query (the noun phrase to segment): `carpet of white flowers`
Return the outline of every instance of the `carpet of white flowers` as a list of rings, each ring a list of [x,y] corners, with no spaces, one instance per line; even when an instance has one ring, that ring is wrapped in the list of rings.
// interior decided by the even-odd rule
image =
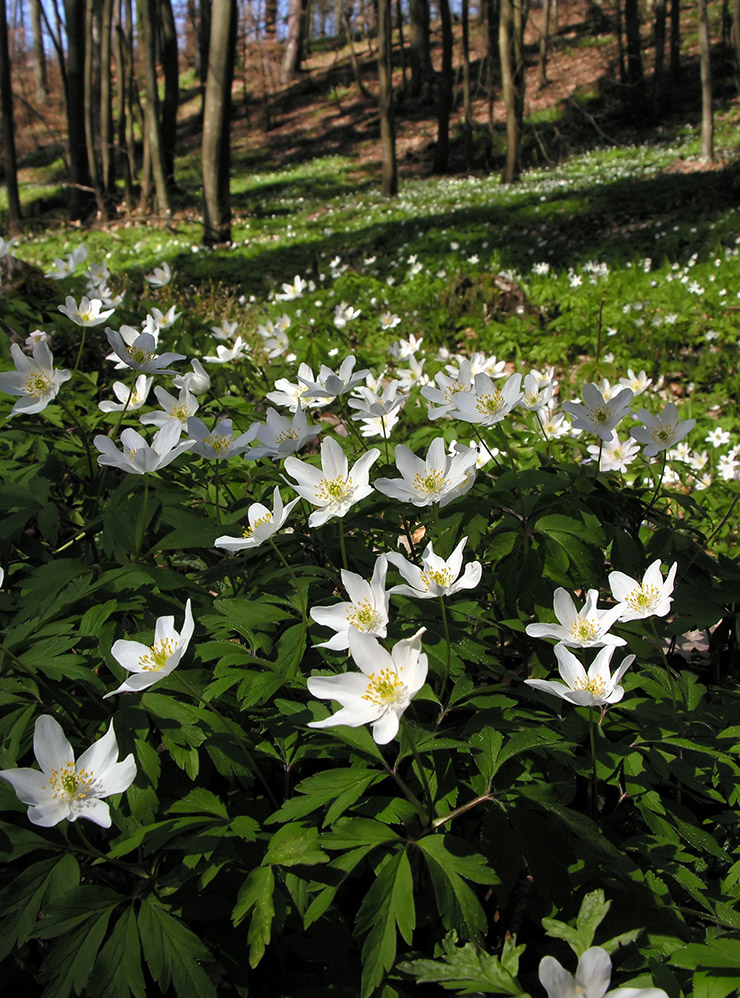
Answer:
[[[491,189],[480,179],[439,183],[431,222],[422,184],[391,205],[369,199],[375,241],[361,242],[362,198],[329,201],[316,220],[314,262],[296,274],[286,222],[268,270],[233,281],[239,245],[204,252],[179,235],[104,252],[105,234],[72,240],[45,270],[43,302],[14,289],[15,257],[35,261],[34,240],[1,243],[11,333],[0,378],[0,856],[0,952],[9,989],[50,998],[245,995],[282,998],[464,994],[627,996],[724,998],[740,988],[740,899],[737,494],[737,213],[717,214],[711,245],[687,246],[685,228],[654,221],[647,238],[656,248],[577,259],[574,234],[551,233],[549,206],[588,185],[621,184],[620,170],[591,177],[586,156],[567,178],[542,174],[496,203],[500,226],[475,219]],[[241,232],[246,255],[271,241],[269,226],[257,240]],[[343,231],[345,254],[326,249],[334,225]]]

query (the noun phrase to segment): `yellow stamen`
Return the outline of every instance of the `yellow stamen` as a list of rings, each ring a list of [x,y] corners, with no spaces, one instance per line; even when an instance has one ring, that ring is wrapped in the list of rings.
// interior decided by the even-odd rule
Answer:
[[[32,397],[38,399],[48,392],[52,385],[51,380],[41,372],[34,372],[27,376],[23,386],[23,393]]]
[[[366,691],[362,698],[378,706],[387,707],[402,702],[408,698],[408,691],[400,677],[392,668],[386,668],[377,673],[373,673],[368,677],[369,681]]]
[[[595,640],[599,632],[599,628],[596,622],[578,615],[571,624],[570,629],[572,638],[576,641],[584,643]]]
[[[435,469],[427,470],[426,474],[415,474],[413,484],[416,491],[432,498],[438,496],[442,491],[446,482],[443,472]]]
[[[351,604],[346,613],[346,618],[349,624],[356,629],[363,632],[371,631],[377,625],[379,618],[379,614],[372,606],[368,600],[363,600],[355,604]]]
[[[626,597],[624,601],[631,609],[638,612],[650,609],[657,602],[659,595],[659,590],[656,586],[648,584],[642,584],[633,589]]]
[[[139,665],[143,671],[161,671],[165,668],[168,661],[177,648],[176,642],[168,637],[159,641],[155,641],[146,653],[139,658]]]

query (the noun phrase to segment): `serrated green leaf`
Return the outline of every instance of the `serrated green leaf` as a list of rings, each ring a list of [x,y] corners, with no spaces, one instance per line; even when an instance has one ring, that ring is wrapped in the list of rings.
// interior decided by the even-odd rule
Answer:
[[[110,935],[101,949],[95,964],[90,985],[90,993],[99,998],[128,998],[132,995],[136,998],[147,998],[146,983],[143,974],[141,959],[141,949],[135,913],[133,907],[129,907],[116,923]]]
[[[383,865],[365,897],[357,914],[356,933],[360,935],[367,933],[362,949],[362,960],[363,966],[361,992],[362,998],[368,998],[381,982],[384,974],[394,964],[396,953],[396,927],[406,941],[410,944],[415,924],[415,913],[411,870],[406,850],[402,849],[391,855]]]
[[[285,866],[322,864],[329,862],[329,856],[320,848],[318,831],[314,828],[304,826],[298,823],[294,822],[281,827],[271,838],[263,863],[268,864]]]
[[[145,961],[152,975],[163,990],[173,986],[178,998],[217,998],[214,986],[198,961],[210,956],[208,949],[192,931],[153,902],[146,900],[142,902],[138,917],[138,928]]]
[[[262,866],[252,870],[240,888],[231,917],[235,926],[239,925],[250,911],[253,912],[248,935],[248,941],[250,953],[249,960],[252,969],[258,965],[271,938],[271,928],[274,915],[273,893],[275,884],[273,871],[270,867]]]
[[[40,967],[38,978],[40,983],[48,983],[41,998],[68,998],[73,989],[76,994],[80,994],[86,986],[106,932],[112,909],[109,909],[95,917],[89,919],[66,936],[55,945]]]
[[[169,807],[166,813],[202,814],[210,814],[228,820],[228,812],[222,801],[210,791],[201,787],[197,787],[192,790],[182,799],[176,802]]]

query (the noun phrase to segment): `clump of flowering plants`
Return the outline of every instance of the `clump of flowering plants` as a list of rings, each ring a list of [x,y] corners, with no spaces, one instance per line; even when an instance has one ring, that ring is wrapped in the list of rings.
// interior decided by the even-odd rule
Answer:
[[[698,997],[716,969],[722,998],[736,988],[740,926],[736,606],[740,601],[740,576],[716,482],[701,490],[703,449],[720,450],[728,476],[735,461],[721,427],[703,428],[678,394],[670,399],[641,354],[605,361],[606,317],[588,346],[595,366],[573,385],[568,370],[523,364],[505,342],[523,337],[520,313],[481,333],[474,350],[453,337],[453,303],[425,330],[404,303],[446,279],[416,252],[353,274],[338,256],[325,262],[318,283],[286,270],[265,299],[215,316],[178,297],[174,261],[153,260],[136,276],[137,299],[87,254],[87,285],[65,250],[57,267],[61,290],[87,322],[50,310],[44,328],[17,337],[0,377],[2,501],[0,611],[0,957],[19,994],[42,985],[48,998],[324,994],[405,998],[427,983],[459,993],[633,995]],[[569,276],[532,272],[530,295],[589,307],[607,272],[595,265]],[[379,419],[372,443],[359,416]],[[705,461],[719,477],[720,455]]]

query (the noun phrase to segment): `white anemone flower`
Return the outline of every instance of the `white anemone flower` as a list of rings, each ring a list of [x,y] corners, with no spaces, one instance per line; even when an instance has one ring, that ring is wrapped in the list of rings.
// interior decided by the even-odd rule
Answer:
[[[199,407],[199,403],[186,387],[181,389],[177,398],[172,395],[158,385],[154,390],[155,395],[161,407],[159,411],[148,412],[140,417],[140,422],[145,425],[163,426],[170,419],[178,420],[184,430],[186,428],[188,418],[194,415]]]
[[[522,392],[521,388],[522,376],[518,373],[511,375],[499,388],[488,374],[480,373],[475,376],[472,391],[465,391],[453,394],[449,415],[455,418],[485,426],[490,426],[502,421],[505,417],[522,399]]]
[[[622,607],[618,606],[602,610],[597,609],[599,590],[589,589],[582,610],[578,611],[572,598],[566,590],[559,587],[554,592],[554,611],[558,624],[535,622],[527,625],[526,632],[530,637],[552,638],[570,647],[597,647],[609,645],[625,645],[625,639],[608,633],[612,625],[620,618]]]
[[[537,372],[530,372],[525,375],[520,403],[523,408],[529,411],[538,411],[549,405],[553,397],[554,387],[552,383],[548,381],[543,382]]]
[[[636,375],[632,368],[628,368],[628,377],[620,377],[619,382],[622,386],[630,388],[633,392],[635,396],[642,394],[652,383],[652,379],[648,377],[643,369]]]
[[[71,378],[71,372],[64,370],[53,370],[54,359],[46,341],[39,341],[34,345],[32,357],[28,357],[17,343],[11,345],[11,355],[17,370],[0,373],[0,391],[12,395],[20,396],[8,415],[40,413],[55,398],[62,384]]]
[[[109,437],[101,434],[95,436],[93,443],[100,453],[98,457],[98,464],[116,467],[130,473],[141,475],[160,470],[167,466],[180,454],[189,450],[195,442],[194,438],[180,441],[181,425],[178,420],[168,420],[154,435],[151,445],[133,428],[123,429],[120,439],[123,448],[121,452]]]
[[[385,590],[387,567],[387,557],[382,554],[377,558],[370,583],[358,574],[341,569],[342,584],[349,597],[349,601],[345,601],[329,606],[316,606],[311,609],[310,616],[317,623],[335,630],[335,635],[327,641],[314,645],[337,651],[346,650],[349,646],[349,636],[351,629],[381,638],[386,636],[388,617],[389,594]]]
[[[548,955],[541,960],[539,968],[539,978],[549,998],[668,998],[665,991],[656,987],[644,988],[620,988],[609,990],[611,975],[611,957],[602,947],[592,947],[583,953],[579,960],[575,977],[563,968],[559,961]]]
[[[177,375],[173,380],[174,386],[179,389],[186,388],[193,394],[203,394],[209,389],[211,384],[210,377],[198,359],[195,358],[191,360],[192,371],[184,374]]]
[[[194,622],[191,610],[191,601],[187,599],[182,629],[179,633],[174,626],[174,616],[170,615],[157,618],[155,625],[154,640],[152,645],[148,646],[139,641],[119,639],[112,645],[111,654],[121,666],[131,674],[117,689],[105,694],[104,700],[119,693],[139,692],[153,685],[162,678],[170,674],[179,664],[189,645],[194,629]]]
[[[386,496],[421,507],[438,503],[442,507],[466,493],[474,483],[477,454],[470,450],[450,455],[446,454],[444,438],[438,437],[431,443],[425,459],[417,457],[407,446],[398,444],[395,448],[396,465],[402,477],[398,479],[381,478],[375,481],[375,488]]]
[[[210,431],[204,421],[198,417],[192,416],[187,419],[187,431],[189,436],[193,438],[193,453],[211,460],[226,459],[242,454],[254,438],[255,432],[254,426],[245,432],[235,437],[233,433],[233,424],[230,418],[221,419]]]
[[[131,343],[127,343],[120,332],[107,327],[106,334],[114,353],[124,365],[132,369],[152,374],[176,374],[174,370],[166,368],[172,362],[185,359],[184,355],[172,352],[168,352],[158,355],[156,338],[150,332],[144,332],[137,334]]]
[[[57,309],[79,326],[87,326],[92,327],[102,324],[113,313],[114,309],[102,311],[103,302],[98,298],[90,298],[83,296],[78,307],[73,295],[66,296],[65,305],[59,305]]]
[[[369,369],[363,369],[354,373],[354,368],[356,360],[353,354],[343,360],[337,373],[326,365],[322,365],[316,381],[302,377],[299,371],[298,379],[306,388],[307,394],[311,399],[330,400],[350,391],[360,384],[369,373]]]
[[[205,355],[204,359],[207,363],[216,364],[224,364],[243,359],[249,352],[249,345],[238,335],[230,347],[219,344],[216,347],[216,355]]]
[[[297,497],[284,506],[280,492],[279,487],[275,486],[273,493],[273,511],[269,510],[266,506],[259,502],[251,504],[248,508],[247,515],[249,526],[245,528],[241,537],[234,537],[227,535],[223,535],[217,538],[214,543],[216,547],[229,551],[234,552],[258,547],[281,529],[291,511],[301,497]]]
[[[670,402],[665,405],[662,415],[656,415],[643,408],[637,411],[636,415],[645,425],[641,427],[633,427],[630,431],[631,436],[640,443],[646,444],[643,452],[646,457],[652,457],[662,451],[672,448],[690,432],[696,424],[696,419],[683,420],[679,422],[677,418],[678,412],[675,404]]]
[[[436,373],[434,379],[435,384],[426,384],[421,389],[421,395],[432,404],[428,408],[428,417],[433,420],[449,413],[454,408],[453,397],[458,392],[472,392],[474,379],[469,360],[463,360],[459,368],[451,367],[457,373],[447,374],[441,371]]]
[[[467,537],[463,537],[447,560],[433,552],[433,543],[429,542],[422,554],[422,567],[414,565],[398,552],[387,553],[387,560],[396,567],[408,584],[401,584],[392,587],[388,592],[425,599],[440,596],[449,596],[460,590],[474,588],[480,582],[482,567],[481,562],[471,562],[467,564],[461,577],[463,550],[467,542]]]
[[[308,424],[305,410],[299,408],[291,419],[280,414],[270,406],[266,414],[266,423],[253,424],[254,438],[260,443],[248,449],[244,455],[250,459],[257,459],[263,457],[281,458],[296,452],[308,443],[316,439],[322,427]]]
[[[119,402],[105,401],[99,402],[98,406],[101,411],[109,412],[133,411],[140,408],[146,401],[153,382],[153,377],[141,374],[136,377],[132,391],[130,386],[122,382],[113,382],[112,390]]]
[[[355,308],[343,300],[341,303],[335,306],[333,316],[334,325],[340,329],[345,327],[348,323],[361,315],[361,310]]]
[[[583,402],[567,401],[562,404],[562,409],[572,416],[573,428],[594,433],[607,443],[612,440],[616,426],[630,410],[630,404],[633,398],[633,391],[628,388],[623,388],[607,400],[597,386],[591,382],[583,385]]]
[[[12,785],[19,799],[29,806],[27,814],[33,824],[44,827],[51,827],[66,819],[73,822],[80,818],[85,818],[104,828],[109,828],[112,824],[109,807],[103,798],[124,792],[132,783],[136,775],[136,766],[133,755],[129,754],[123,761],[118,762],[118,748],[112,721],[106,733],[81,755],[75,763],[74,752],[59,723],[51,715],[41,715],[36,722],[34,732],[34,755],[41,769],[21,768],[0,771],[0,776]]]
[[[172,274],[171,269],[167,262],[163,262],[160,266],[154,268],[152,273],[145,276],[145,280],[154,288],[158,288],[166,286],[172,280]]]
[[[150,316],[152,321],[158,328],[163,330],[171,327],[181,314],[176,311],[176,308],[173,304],[164,314],[158,307],[152,307],[150,311]]]
[[[285,458],[285,470],[296,482],[285,480],[305,499],[317,507],[310,515],[308,525],[312,528],[323,524],[333,517],[343,517],[354,504],[374,491],[369,482],[369,470],[380,455],[378,448],[369,448],[349,470],[347,458],[339,443],[332,438],[325,438],[321,445],[321,465],[320,469],[292,456]]]
[[[310,395],[307,385],[315,383],[312,367],[305,363],[300,363],[297,374],[298,380],[296,384],[283,377],[275,382],[275,390],[267,393],[266,398],[278,405],[285,406],[295,413],[298,409],[302,409],[327,405],[331,400],[331,396],[323,397],[314,397]]]
[[[256,332],[265,340],[264,344],[268,352],[268,359],[275,359],[287,351],[290,347],[287,331],[291,323],[290,317],[285,314],[274,321],[268,320],[263,324],[258,325]]]
[[[423,686],[427,676],[428,666],[427,655],[421,652],[421,638],[426,628],[421,628],[414,636],[397,642],[390,653],[372,636],[353,629],[349,632],[349,651],[360,672],[329,676],[315,676],[308,679],[308,690],[315,698],[336,700],[342,706],[336,713],[320,721],[309,722],[310,727],[325,728],[344,724],[354,728],[371,723],[373,737],[377,744],[387,744],[397,735],[401,717],[415,695]]]
[[[211,327],[211,332],[214,338],[222,342],[227,342],[234,339],[238,328],[238,323],[229,321],[224,319],[220,325]]]
[[[281,292],[275,295],[276,300],[281,301],[290,301],[300,297],[309,289],[309,284],[302,278],[296,274],[292,283],[283,283]]]
[[[622,442],[615,430],[612,440],[606,443],[602,441],[602,445],[589,445],[588,451],[595,459],[599,459],[599,467],[602,472],[615,471],[626,472],[628,467],[634,460],[640,449],[637,442],[628,437]]]
[[[352,415],[353,419],[358,420],[373,417],[383,418],[389,416],[404,406],[410,396],[398,393],[399,381],[393,380],[384,386],[380,394],[366,386],[358,386],[355,390],[358,397],[349,398],[348,404],[351,408],[356,409],[357,413]]]
[[[610,671],[611,658],[615,649],[614,645],[604,646],[597,653],[587,673],[579,660],[562,644],[557,644],[554,649],[562,682],[548,680],[530,679],[524,681],[530,686],[579,706],[596,706],[603,707],[621,701],[624,695],[624,689],[619,684],[625,673],[636,657],[632,654],[625,657],[613,675]]]
[[[657,559],[647,568],[641,583],[618,570],[609,573],[609,582],[613,597],[619,604],[621,611],[618,619],[623,622],[655,616],[666,616],[670,609],[677,566],[677,561],[672,565],[664,581],[661,572],[661,560]]]

